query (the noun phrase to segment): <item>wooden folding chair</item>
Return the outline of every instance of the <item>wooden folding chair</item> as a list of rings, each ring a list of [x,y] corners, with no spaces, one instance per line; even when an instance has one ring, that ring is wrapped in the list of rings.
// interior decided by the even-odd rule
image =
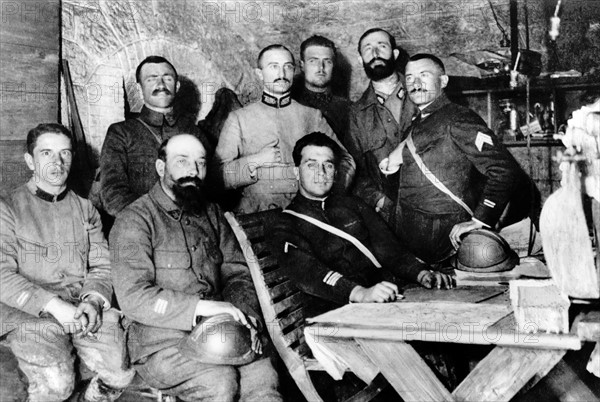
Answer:
[[[271,340],[289,372],[307,401],[322,401],[309,376],[309,371],[324,371],[322,365],[315,359],[311,357],[310,349],[306,343],[304,336],[305,317],[302,300],[304,296],[286,276],[269,248],[266,230],[275,216],[280,213],[282,209],[275,209],[236,217],[230,212],[224,213],[243,251],[250,270],[258,298]],[[378,375],[369,385],[345,402],[368,401],[381,392],[387,383],[382,375]]]

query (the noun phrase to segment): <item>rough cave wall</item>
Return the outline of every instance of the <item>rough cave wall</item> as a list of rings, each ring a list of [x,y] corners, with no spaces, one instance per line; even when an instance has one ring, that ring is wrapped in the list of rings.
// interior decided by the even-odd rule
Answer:
[[[222,85],[234,89],[243,103],[255,100],[261,91],[254,74],[255,59],[260,49],[271,43],[284,43],[297,55],[301,41],[312,34],[317,33],[331,38],[339,48],[340,79],[337,83],[338,89],[356,100],[368,83],[357,57],[356,45],[360,36],[366,29],[379,25],[395,35],[399,45],[409,54],[426,51],[446,57],[452,53],[489,48],[498,48],[502,35],[495,22],[487,0],[397,1],[232,1],[178,0],[62,0],[63,57],[69,60],[81,116],[87,137],[95,151],[99,151],[108,126],[123,119],[125,112],[124,88],[127,92],[128,110],[137,111],[142,106],[134,84],[134,69],[142,59],[151,54],[164,55],[174,63],[184,80],[180,103],[202,118],[210,109],[215,91]],[[528,0],[530,47],[542,53],[546,62],[546,34],[548,17],[555,2],[547,0]],[[508,0],[491,0],[501,25],[509,33]],[[524,0],[519,0],[520,42],[524,46]],[[596,0],[566,2],[586,5]],[[589,19],[589,13],[579,19]]]

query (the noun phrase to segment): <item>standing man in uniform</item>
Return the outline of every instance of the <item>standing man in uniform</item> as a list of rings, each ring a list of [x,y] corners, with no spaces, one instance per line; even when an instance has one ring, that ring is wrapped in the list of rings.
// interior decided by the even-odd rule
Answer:
[[[163,140],[180,133],[186,133],[194,135],[200,139],[206,148],[209,144],[205,136],[196,125],[195,116],[179,114],[177,110],[173,110],[173,103],[180,86],[176,69],[168,60],[160,56],[149,56],[140,63],[136,70],[137,86],[143,98],[144,106],[139,114],[122,122],[113,124],[109,127],[103,146],[100,159],[101,198],[103,207],[110,216],[116,216],[121,210],[151,189],[158,177],[154,168],[156,153]]]
[[[406,88],[411,99],[418,107],[420,112],[406,140],[401,143],[382,166],[389,174],[400,169],[397,212],[395,232],[416,256],[431,264],[444,262],[459,247],[461,235],[481,227],[494,228],[524,174],[515,159],[476,113],[465,107],[452,103],[443,92],[449,80],[441,59],[429,54],[418,54],[410,58],[406,68]]]
[[[333,95],[331,85],[336,63],[337,50],[333,42],[322,36],[314,35],[302,42],[300,52],[301,56],[300,65],[304,78],[302,86],[293,92],[293,98],[303,105],[319,109],[338,138],[343,144],[348,128],[348,116],[351,103],[348,99]]]
[[[397,185],[394,180],[389,180],[381,174],[378,164],[401,142],[404,131],[410,126],[412,118],[416,112],[416,107],[408,99],[401,74],[396,70],[396,60],[399,54],[394,37],[388,32],[380,28],[374,28],[366,31],[361,37],[358,44],[359,59],[363,66],[367,77],[371,80],[367,89],[359,100],[351,106],[348,137],[345,142],[357,165],[357,176],[354,188],[355,194],[364,200],[367,204],[376,209],[388,223],[392,224],[393,212],[397,190]]]
[[[290,92],[294,74],[294,59],[292,54],[285,46],[277,44],[268,46],[261,51],[258,56],[256,74],[263,84],[263,91],[261,100],[231,113],[226,121],[220,136],[215,155],[219,175],[226,189],[241,189],[242,197],[239,204],[233,208],[238,213],[249,213],[274,208],[287,206],[297,191],[297,184],[293,172],[292,150],[297,140],[308,133],[315,131],[323,132],[340,143],[320,111],[300,104],[292,100]],[[336,190],[343,192],[349,187],[354,175],[355,166],[352,158],[344,148],[339,174],[336,181]]]

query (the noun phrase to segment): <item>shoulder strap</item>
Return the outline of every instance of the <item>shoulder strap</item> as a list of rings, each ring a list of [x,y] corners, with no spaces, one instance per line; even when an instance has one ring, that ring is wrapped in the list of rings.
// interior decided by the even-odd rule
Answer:
[[[378,268],[382,267],[376,258],[368,249],[368,248],[357,239],[351,235],[343,231],[328,224],[306,215],[290,210],[285,209],[281,212],[286,213],[295,216],[323,229],[344,239],[350,242],[355,246]]]
[[[162,144],[162,140],[151,128],[148,124],[141,119],[142,118],[137,117],[136,120],[140,122],[153,136],[157,141],[160,144]]]
[[[412,137],[412,131],[406,139],[406,145],[419,168],[425,176],[433,185],[453,199],[457,203],[462,207],[473,217],[473,212],[470,207],[450,190],[429,170],[420,157],[417,153]]]

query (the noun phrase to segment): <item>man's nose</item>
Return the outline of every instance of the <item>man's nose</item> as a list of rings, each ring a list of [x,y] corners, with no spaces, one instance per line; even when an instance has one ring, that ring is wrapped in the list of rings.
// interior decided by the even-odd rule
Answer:
[[[420,78],[415,78],[413,82],[413,87],[417,88],[421,88],[422,86],[422,80],[421,82]]]

